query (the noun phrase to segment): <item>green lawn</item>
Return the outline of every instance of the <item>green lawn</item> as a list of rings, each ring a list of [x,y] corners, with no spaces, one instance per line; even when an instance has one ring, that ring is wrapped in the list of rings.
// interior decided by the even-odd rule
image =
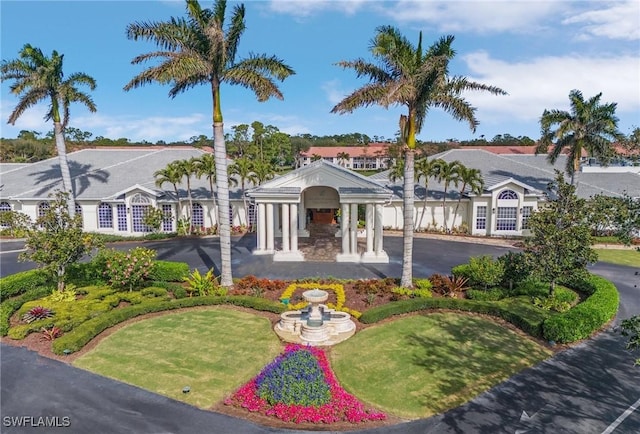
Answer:
[[[633,249],[594,249],[598,255],[598,260],[604,262],[635,267],[640,267],[640,251]]]
[[[281,351],[282,347],[268,320],[263,317],[223,307],[203,310],[168,314],[134,323],[122,328],[106,338],[94,349],[76,360],[73,365],[203,408],[211,407],[254,376]],[[182,389],[188,385],[192,391],[184,395]]]
[[[462,404],[521,370],[543,360],[551,355],[548,350],[508,329],[489,320],[474,316],[451,313],[433,313],[406,317],[365,329],[346,341],[334,347],[331,353],[332,366],[342,386],[365,402],[402,418],[414,419],[427,417]]]

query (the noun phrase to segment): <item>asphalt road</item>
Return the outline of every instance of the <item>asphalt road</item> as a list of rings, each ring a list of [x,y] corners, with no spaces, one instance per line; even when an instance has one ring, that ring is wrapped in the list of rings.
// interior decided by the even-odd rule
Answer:
[[[614,282],[621,294],[621,305],[618,317],[612,326],[594,338],[579,344],[532,368],[525,370],[460,407],[431,418],[385,428],[360,432],[422,434],[513,433],[638,434],[640,429],[640,368],[633,366],[634,355],[624,349],[625,340],[613,329],[620,320],[640,313],[640,280],[631,268],[598,263],[591,270]],[[244,433],[303,432],[271,429],[216,413],[196,409],[185,404],[48,359],[23,349],[2,345],[0,354],[2,365],[0,402],[2,433],[58,432],[75,433]],[[233,271],[236,276],[254,274],[261,277],[290,278],[305,276],[327,276],[357,278],[399,276],[401,269],[401,238],[385,237],[385,247],[391,258],[391,264],[371,265],[325,263],[273,263],[269,257],[248,255],[255,240],[248,236],[233,243]],[[425,277],[434,272],[448,272],[452,266],[466,262],[470,256],[485,254],[500,255],[508,250],[498,247],[433,240],[415,239],[414,276]],[[160,259],[185,261],[203,271],[218,263],[217,239],[187,239],[144,244],[157,250]],[[16,254],[3,242],[0,258],[0,276],[33,266],[15,262]],[[69,427],[50,428],[15,426],[16,421],[39,423],[38,416],[59,417],[50,420]],[[117,248],[128,249],[130,244],[119,244]],[[37,419],[20,419],[21,415]]]

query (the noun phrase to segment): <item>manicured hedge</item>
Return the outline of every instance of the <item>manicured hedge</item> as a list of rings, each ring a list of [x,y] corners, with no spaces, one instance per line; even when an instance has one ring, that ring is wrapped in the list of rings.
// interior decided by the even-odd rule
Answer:
[[[52,345],[53,352],[60,355],[66,350],[74,352],[79,350],[97,335],[108,328],[127,320],[144,314],[188,307],[230,304],[268,312],[281,313],[287,309],[284,305],[269,300],[245,296],[235,296],[223,297],[207,296],[203,297],[182,298],[178,300],[151,302],[128,306],[120,309],[116,309],[89,320],[54,341]]]
[[[7,336],[10,326],[9,322],[11,315],[22,307],[24,303],[44,297],[50,294],[54,287],[41,286],[27,290],[24,294],[11,299],[3,301],[0,305],[0,336]]]
[[[553,316],[546,320],[543,325],[543,334],[545,339],[561,343],[573,342],[590,336],[613,318],[617,312],[619,304],[619,294],[612,282],[598,276],[592,275],[587,279],[573,284],[576,289],[591,295],[584,301],[567,312]]]
[[[480,313],[499,317],[513,324],[534,337],[542,337],[542,324],[545,314],[540,314],[539,310],[524,303],[513,301],[509,304],[498,302],[481,301],[465,299],[443,298],[420,298],[393,302],[371,309],[363,313],[359,320],[364,323],[374,323],[395,315],[431,309],[449,309],[468,312]]]
[[[146,280],[156,281],[175,282],[179,282],[183,280],[183,278],[188,276],[190,271],[188,264],[183,262],[175,262],[158,260],[150,272]]]
[[[2,300],[22,294],[28,291],[45,285],[51,283],[51,279],[44,270],[36,269],[16,273],[2,278],[0,278],[0,292]]]

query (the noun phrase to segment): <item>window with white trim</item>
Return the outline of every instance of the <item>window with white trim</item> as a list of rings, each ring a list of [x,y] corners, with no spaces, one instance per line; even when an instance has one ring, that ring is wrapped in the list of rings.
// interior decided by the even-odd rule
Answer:
[[[162,209],[164,216],[162,224],[162,230],[165,232],[173,232],[173,224],[172,205],[168,204],[163,204]]]
[[[523,230],[530,229],[529,223],[529,219],[531,216],[533,211],[533,207],[531,206],[524,206],[522,209],[522,213],[521,217],[522,221],[522,225],[521,227]]]
[[[0,214],[13,211],[12,210],[11,205],[7,202],[0,202]],[[1,228],[2,227],[8,227],[8,223],[3,221],[0,223]]]
[[[83,212],[82,207],[80,204],[76,203],[75,206],[75,214],[80,216],[81,217],[81,221],[83,224]]]
[[[131,198],[131,205],[132,227],[133,232],[150,232],[153,230],[144,224],[143,221],[144,216],[151,205],[151,200],[145,195],[137,193]]]
[[[107,203],[101,203],[98,207],[98,229],[113,229],[113,213],[112,206]]]
[[[518,197],[517,193],[512,190],[504,190],[499,194],[498,199],[501,200],[509,200],[518,199]]]
[[[125,204],[117,204],[117,215],[118,231],[128,231],[127,213],[126,206]]]
[[[192,214],[191,216],[192,226],[196,228],[203,228],[204,226],[204,214],[202,205],[198,203],[193,203],[192,208]]]
[[[496,230],[501,231],[515,231],[517,224],[517,207],[497,207],[496,226]]]
[[[248,220],[249,218],[248,226],[253,227],[256,225],[257,215],[257,208],[255,204],[251,203],[249,204],[248,205]]]
[[[485,206],[478,206],[476,209],[476,229],[481,230],[482,230],[486,229],[487,213],[487,207]]]

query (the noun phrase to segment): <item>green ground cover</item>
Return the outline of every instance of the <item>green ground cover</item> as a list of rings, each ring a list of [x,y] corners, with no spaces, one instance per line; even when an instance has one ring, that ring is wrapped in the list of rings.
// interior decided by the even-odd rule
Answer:
[[[401,318],[365,329],[350,339],[334,347],[331,353],[332,366],[342,386],[362,400],[386,412],[405,418],[414,419],[427,417],[464,403],[491,387],[523,369],[538,363],[551,355],[550,351],[534,342],[490,320],[474,316],[451,313],[430,313]]]
[[[73,365],[203,408],[209,408],[256,374],[281,351],[281,345],[268,320],[263,317],[227,308],[217,308],[168,314],[134,323],[115,332],[100,342],[98,346],[75,361]],[[185,386],[190,386],[190,393],[182,393]]]
[[[633,249],[594,249],[598,255],[598,260],[604,262],[634,267],[640,267],[640,251]]]

